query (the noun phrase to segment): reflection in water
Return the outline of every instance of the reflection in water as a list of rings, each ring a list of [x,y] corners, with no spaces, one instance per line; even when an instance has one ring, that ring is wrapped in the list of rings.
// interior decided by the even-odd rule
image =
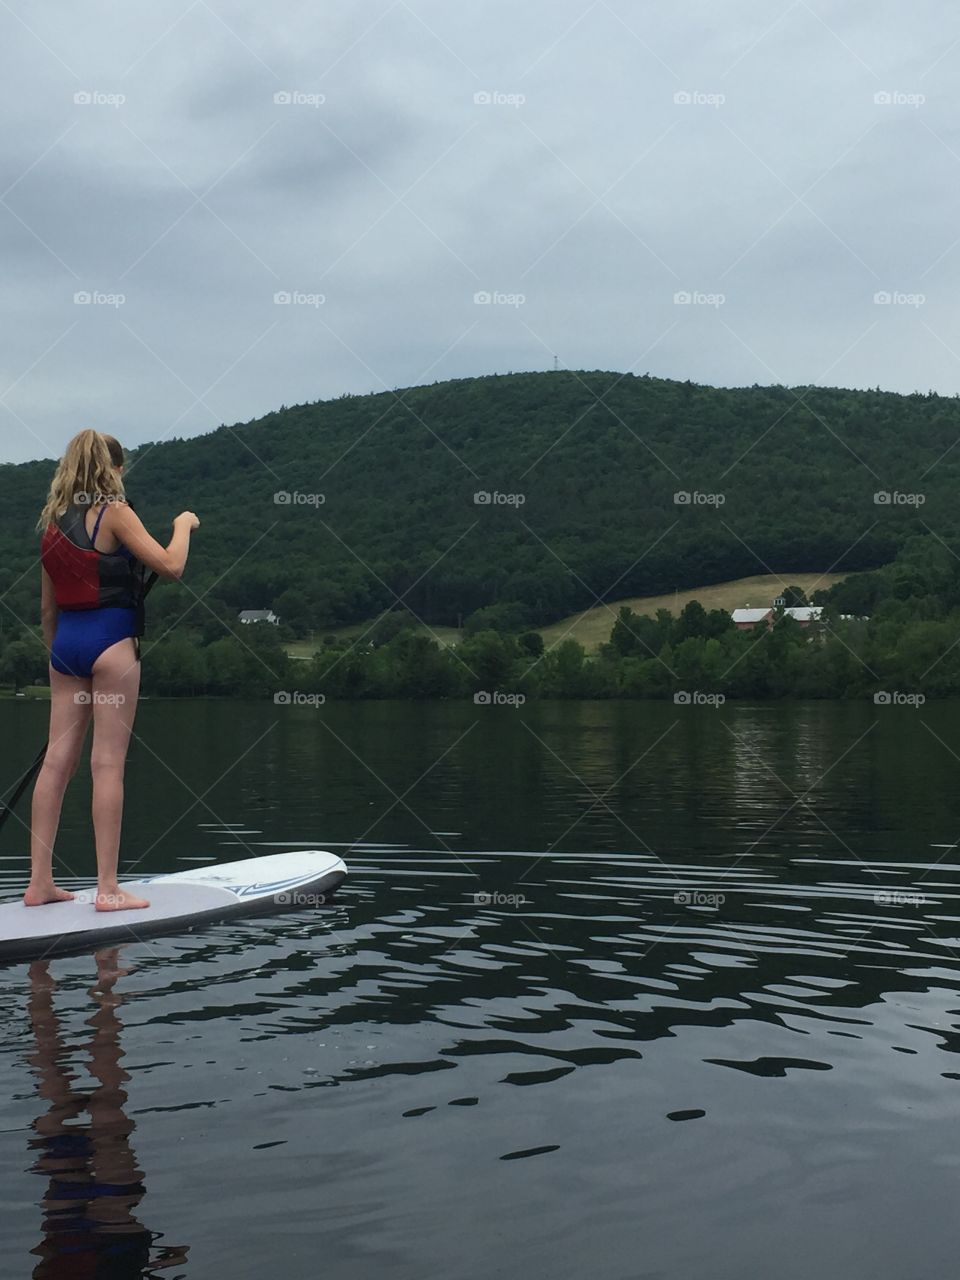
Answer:
[[[177,1222],[177,1238],[190,1240],[190,1270],[206,1280],[486,1280],[490,1275],[576,1280],[744,1280],[745,1277],[949,1277],[955,1270],[958,1080],[960,1080],[960,719],[952,706],[928,707],[922,715],[869,705],[536,705],[502,716],[451,706],[330,705],[320,714],[280,716],[268,705],[147,703],[152,749],[176,761],[193,794],[141,752],[141,786],[153,804],[130,809],[130,848],[150,849],[143,873],[303,846],[343,849],[351,875],[330,911],[236,920],[123,951],[137,956],[137,996],[126,1005],[128,1059],[118,1049],[117,956],[101,954],[92,1019],[87,958],[57,960],[59,1028],[46,966],[10,966],[0,988],[31,1021],[0,1019],[0,1134],[13,1134],[18,1155],[0,1162],[0,1204],[23,1205],[43,1190],[44,1240],[36,1275],[183,1275],[185,1249],[163,1249],[141,1220]],[[67,807],[63,860],[79,872],[90,868],[88,812]],[[23,844],[8,827],[0,841],[0,893],[15,897]],[[27,1259],[37,1214],[29,1211],[10,1223],[15,1263]],[[198,794],[208,794],[212,811],[193,814],[157,842],[157,814],[183,815]],[[34,1120],[38,1080],[47,1113],[34,1125],[33,1167],[24,1195],[23,1133]],[[23,1039],[32,1026],[34,1078],[25,1084]],[[149,1155],[151,1200],[130,1144]],[[262,736],[264,744],[229,770],[232,754]]]
[[[86,1023],[93,1031],[86,1044],[67,1044],[54,1007],[55,983],[46,960],[34,961],[29,968],[30,988],[27,1009],[36,1048],[29,1056],[40,1096],[50,1104],[34,1123],[30,1147],[37,1155],[31,1170],[49,1181],[41,1200],[43,1240],[33,1252],[40,1258],[33,1271],[34,1279],[106,1276],[119,1280],[156,1275],[157,1269],[182,1265],[186,1259],[187,1247],[155,1247],[156,1236],[139,1221],[135,1212],[144,1194],[143,1175],[129,1140],[135,1124],[125,1115],[127,1073],[122,1067],[118,1010],[123,998],[115,989],[118,979],[130,971],[120,967],[117,947],[96,953],[97,981],[90,991],[97,1007]],[[78,1059],[85,1055],[93,1087],[78,1084]]]

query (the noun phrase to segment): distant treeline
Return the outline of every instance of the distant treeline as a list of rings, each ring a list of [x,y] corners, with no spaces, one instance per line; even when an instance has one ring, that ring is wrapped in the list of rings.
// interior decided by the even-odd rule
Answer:
[[[292,407],[194,439],[162,441],[136,450],[127,469],[128,490],[149,527],[166,539],[171,518],[182,509],[196,510],[202,521],[183,583],[165,588],[157,617],[173,620],[195,605],[192,621],[207,610],[230,622],[242,608],[272,608],[300,638],[406,607],[430,625],[459,626],[482,608],[512,604],[522,611],[522,628],[536,628],[607,600],[666,593],[767,571],[865,570],[891,562],[910,537],[932,528],[951,545],[959,540],[960,400],[934,395],[783,386],[720,389],[632,374],[559,372],[482,377]],[[37,617],[36,521],[54,465],[42,462],[0,467],[0,621],[3,631]],[[622,672],[609,654],[589,663],[576,679],[598,689],[659,685],[634,665],[646,659],[625,653]],[[397,683],[380,654],[364,661],[372,690]],[[734,681],[758,659],[736,663]]]
[[[403,699],[476,698],[481,702],[510,704],[524,698],[670,698],[697,701],[707,698],[859,698],[886,692],[891,698],[960,696],[960,561],[934,537],[913,538],[892,564],[874,572],[856,575],[813,597],[825,606],[821,624],[805,629],[786,616],[768,630],[739,631],[724,610],[707,611],[694,600],[676,618],[664,609],[651,619],[622,608],[612,619],[610,640],[591,656],[570,637],[545,653],[540,633],[517,628],[508,606],[479,617],[458,645],[446,649],[417,629],[414,617],[396,610],[383,616],[366,634],[347,641],[328,636],[310,660],[291,659],[284,650],[284,631],[265,623],[240,628],[199,609],[165,633],[155,624],[144,646],[143,689],[154,695],[234,695],[273,698],[282,705],[318,699],[398,698]],[[44,679],[47,657],[34,633],[19,631],[0,644],[0,681],[22,685]]]

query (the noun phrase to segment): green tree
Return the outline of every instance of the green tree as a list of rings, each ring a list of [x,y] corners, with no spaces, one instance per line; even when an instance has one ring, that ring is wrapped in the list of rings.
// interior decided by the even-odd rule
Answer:
[[[560,642],[550,653],[551,664],[554,677],[554,694],[559,697],[581,697],[585,689],[586,665],[586,655],[583,646],[571,637]]]
[[[187,696],[201,694],[206,691],[207,669],[204,651],[184,631],[172,633],[151,645],[148,651],[145,646],[143,661],[145,665],[144,686],[148,691],[164,695]]]
[[[48,658],[43,646],[32,634],[7,644],[0,657],[0,682],[11,684],[17,693],[25,685],[46,681]]]
[[[492,691],[498,689],[510,691],[512,686],[510,679],[516,655],[516,643],[492,630],[469,636],[457,646],[457,653],[466,668],[472,672],[474,689]]]
[[[204,650],[207,686],[210,692],[223,695],[241,693],[245,687],[247,663],[244,651],[239,641],[231,634],[214,641]]]
[[[401,608],[392,610],[382,615],[367,635],[367,641],[376,648],[390,643],[404,630],[419,627],[418,619],[409,611]]]
[[[707,613],[698,600],[692,600],[683,608],[673,628],[673,637],[676,643],[690,638],[698,638],[705,637],[710,634],[710,626]]]
[[[528,631],[520,635],[519,640],[519,647],[522,653],[536,659],[544,654],[544,643],[542,635],[536,631]]]
[[[499,603],[482,608],[471,614],[464,623],[464,636],[474,636],[486,631],[493,631],[503,633],[510,633],[518,631],[526,625],[528,620],[528,610],[523,604],[516,602],[511,603]]]

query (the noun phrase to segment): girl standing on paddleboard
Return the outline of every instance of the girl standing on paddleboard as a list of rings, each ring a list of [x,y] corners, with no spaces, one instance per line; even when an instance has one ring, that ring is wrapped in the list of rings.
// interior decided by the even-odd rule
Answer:
[[[117,879],[125,761],[137,705],[140,678],[138,638],[143,630],[144,567],[169,580],[180,578],[187,561],[191,534],[200,524],[195,514],[186,511],[175,517],[171,542],[164,548],[147,531],[126,500],[122,478],[124,454],[115,438],[87,429],[71,440],[55,475],[37,528],[43,530],[41,613],[44,639],[50,654],[51,713],[48,745],[33,797],[31,827],[31,880],[23,899],[27,907],[71,899],[73,895],[54,884],[52,854],[66,786],[75,772],[91,718],[94,726],[91,763],[98,882],[95,905],[99,911],[145,908],[149,902],[123,891]]]

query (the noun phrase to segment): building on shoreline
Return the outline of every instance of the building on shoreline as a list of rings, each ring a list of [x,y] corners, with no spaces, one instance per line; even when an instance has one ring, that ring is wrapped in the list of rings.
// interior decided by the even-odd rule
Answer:
[[[803,628],[809,628],[820,621],[824,607],[810,605],[787,607],[780,607],[775,602],[772,606],[759,608],[747,606],[734,609],[731,616],[737,629],[751,631],[761,626],[772,627],[779,617],[790,616]]]
[[[262,622],[267,622],[273,625],[279,625],[279,617],[270,609],[265,610],[242,610],[239,614],[239,622],[245,625]]]

